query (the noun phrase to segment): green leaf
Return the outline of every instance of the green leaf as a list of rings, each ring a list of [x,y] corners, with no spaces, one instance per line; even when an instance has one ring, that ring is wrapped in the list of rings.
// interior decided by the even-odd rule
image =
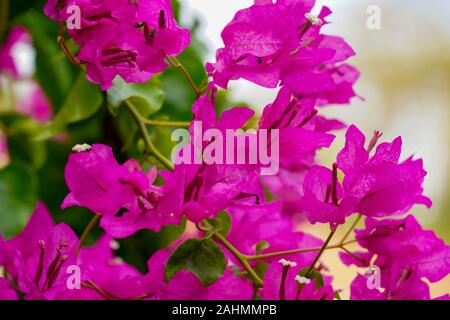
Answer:
[[[220,233],[221,230],[222,232],[222,223],[220,220],[216,219],[207,219],[208,225],[209,223],[208,227],[209,231],[205,234],[205,237],[209,237],[216,233]]]
[[[33,171],[24,166],[14,164],[0,170],[0,232],[7,238],[13,237],[23,229],[35,207],[37,200],[37,179]]]
[[[45,125],[38,132],[35,140],[45,140],[55,136],[63,132],[68,125],[74,123],[86,120],[97,112],[101,106],[103,101],[103,97],[97,86],[85,79],[85,73],[80,73],[78,78],[64,104],[55,117],[51,122]]]
[[[316,281],[316,288],[319,289],[323,287],[324,285],[324,281],[321,273],[315,269],[314,268],[311,272],[311,274],[308,278],[312,280],[315,279]],[[303,276],[301,277],[306,277],[306,275],[309,269],[309,267],[307,267],[299,271],[298,275]]]
[[[221,221],[222,227],[219,233],[223,236],[226,237],[229,232],[230,231],[232,222],[231,217],[228,213],[227,211],[222,211],[218,213],[216,219],[220,221]]]
[[[133,84],[127,83],[118,76],[113,80],[114,86],[107,91],[108,108],[113,115],[118,115],[118,110],[124,101],[130,100],[139,111],[141,115],[145,117],[160,110],[163,104],[165,96],[160,80],[154,76],[149,82]]]
[[[269,248],[270,245],[269,242],[265,241],[263,241],[259,242],[256,246],[256,255],[258,255],[264,250],[268,248]]]
[[[226,237],[231,227],[231,218],[227,211],[222,211],[217,214],[217,215],[215,219],[207,219],[208,223],[209,223],[213,229],[208,232],[206,236],[209,236],[215,233],[218,233],[225,237]]]
[[[224,274],[226,267],[226,260],[224,254],[220,248],[212,239],[208,238],[199,239],[195,238],[192,238],[187,240],[177,248],[168,261],[165,270],[166,281],[169,281],[178,272],[182,270],[189,270],[205,285],[210,285]]]

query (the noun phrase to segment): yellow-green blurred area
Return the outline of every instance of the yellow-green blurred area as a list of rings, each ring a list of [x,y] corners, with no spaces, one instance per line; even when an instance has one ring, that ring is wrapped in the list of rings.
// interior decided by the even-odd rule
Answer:
[[[317,4],[330,6],[333,13],[328,20],[332,23],[325,27],[326,33],[344,37],[352,46],[358,55],[350,61],[360,70],[362,75],[356,87],[358,93],[365,101],[355,99],[350,106],[335,106],[321,110],[323,114],[341,119],[349,124],[355,122],[369,137],[374,130],[382,130],[385,140],[391,140],[397,136],[403,136],[403,159],[412,155],[424,159],[424,165],[428,173],[424,184],[425,194],[433,199],[432,210],[417,206],[411,211],[422,223],[425,228],[433,230],[448,243],[450,242],[450,164],[449,160],[450,148],[450,0],[347,0],[343,1],[323,0]],[[206,26],[202,34],[217,47],[221,46],[220,31],[238,9],[251,5],[252,1],[228,0],[219,5],[218,1],[202,0],[185,1],[206,19]],[[232,84],[234,99],[250,102],[253,107],[262,108],[274,98],[276,92],[255,86],[243,81]],[[342,296],[348,298],[349,284],[358,270],[343,266],[336,253],[329,251],[325,256],[328,266],[335,277],[335,287],[344,289]],[[344,132],[340,132],[333,147],[320,155],[320,162],[330,165],[344,143]],[[366,26],[372,12],[369,6],[377,6],[380,11],[380,29],[371,30]],[[432,297],[450,292],[450,276],[432,287]],[[313,227],[313,233],[324,238],[328,232],[326,227]],[[336,238],[342,236],[346,228],[342,227]]]

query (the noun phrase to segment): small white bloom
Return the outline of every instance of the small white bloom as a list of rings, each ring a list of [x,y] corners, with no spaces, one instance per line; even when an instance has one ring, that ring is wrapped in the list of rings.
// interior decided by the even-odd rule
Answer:
[[[296,281],[300,284],[309,284],[311,281],[311,279],[297,275],[295,278]]]
[[[289,261],[285,259],[279,259],[281,260],[277,261],[285,267],[296,267],[297,265],[297,263],[295,262]]]
[[[321,19],[314,15],[310,13],[306,13],[305,16],[306,19],[313,25],[319,26],[323,24],[323,21]]]
[[[72,149],[73,152],[77,152],[78,153],[90,151],[93,148],[88,144],[76,144]]]

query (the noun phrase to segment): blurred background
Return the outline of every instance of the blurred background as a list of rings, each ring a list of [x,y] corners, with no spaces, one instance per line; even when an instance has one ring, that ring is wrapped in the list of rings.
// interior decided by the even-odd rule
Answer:
[[[404,157],[414,155],[423,159],[428,175],[425,181],[425,194],[433,198],[433,207],[430,211],[416,205],[412,211],[427,229],[432,229],[449,244],[450,241],[450,130],[450,0],[318,0],[316,11],[324,4],[330,7],[334,13],[327,19],[332,23],[323,29],[327,33],[344,37],[358,53],[350,62],[360,70],[362,75],[356,86],[357,93],[366,100],[354,99],[350,106],[331,106],[320,111],[326,115],[337,117],[349,124],[356,123],[368,136],[375,130],[382,130],[387,141],[401,135],[404,143]],[[50,118],[64,108],[71,107],[69,95],[82,96],[90,88],[83,88],[83,94],[72,91],[80,70],[69,63],[56,42],[57,25],[42,14],[44,0],[10,0],[7,16],[3,6],[7,0],[0,0],[0,42],[4,42],[13,25],[25,26],[31,34],[32,44],[17,49],[24,75],[11,83],[9,78],[0,72],[0,169],[0,225],[0,232],[8,239],[22,230],[38,198],[45,202],[57,221],[65,221],[80,235],[93,215],[87,209],[73,208],[61,211],[60,205],[67,192],[63,174],[65,164],[71,148],[76,143],[103,143],[111,145],[120,162],[140,154],[139,144],[135,142],[134,128],[127,117],[120,112],[114,119],[108,111],[104,94],[98,108],[82,104],[81,118],[72,122],[59,118],[57,132],[51,131],[42,120],[34,116],[27,100],[19,111],[14,102],[30,99],[29,88],[42,87],[44,104],[51,105]],[[254,0],[174,0],[174,9],[182,25],[191,29],[193,45],[179,58],[188,68],[196,82],[200,83],[205,76],[203,65],[206,61],[214,61],[215,49],[222,47],[220,32],[237,10],[250,6]],[[196,98],[178,71],[170,68],[156,81],[166,93],[161,110],[152,116],[162,118],[169,117],[179,120],[190,120],[191,115],[189,107]],[[153,251],[173,241],[181,229],[168,227],[158,234],[143,230],[129,239],[121,240],[119,255],[144,271],[146,259]],[[277,91],[257,87],[244,80],[231,83],[231,90],[218,96],[218,108],[224,108],[243,102],[259,111],[273,100]],[[337,252],[328,251],[324,258],[335,277],[334,286],[344,289],[341,296],[347,299],[349,284],[359,270],[343,266],[338,259]],[[338,132],[338,138],[332,148],[320,154],[320,162],[330,164],[344,144],[343,132]],[[380,10],[380,29],[371,30],[367,26],[367,21],[373,12],[368,13],[368,7]],[[432,297],[450,292],[450,276],[432,287]],[[152,139],[170,141],[170,131],[161,129],[152,131]],[[327,228],[314,227],[307,231],[323,238]],[[170,154],[173,145],[166,143],[163,152]],[[101,230],[96,230],[88,242],[93,243]],[[44,134],[47,138],[36,142],[34,136]],[[75,52],[76,46],[69,41],[68,46]]]
[[[337,117],[348,124],[355,123],[369,136],[375,130],[381,130],[388,141],[402,135],[404,145],[403,157],[413,156],[424,159],[424,166],[428,173],[424,184],[425,194],[432,198],[433,206],[431,210],[416,205],[412,211],[426,228],[435,230],[441,238],[450,244],[450,43],[450,1],[446,0],[323,0],[317,2],[316,12],[323,4],[332,9],[333,13],[328,19],[331,23],[323,29],[325,33],[342,36],[351,44],[357,54],[351,61],[361,72],[361,79],[357,82],[356,91],[365,101],[354,99],[350,106],[332,106],[320,111],[331,117]],[[187,22],[194,16],[202,17],[201,39],[215,48],[223,46],[219,33],[232,18],[235,12],[252,4],[253,0],[184,0],[188,5],[183,17]],[[247,101],[252,107],[261,108],[273,101],[276,91],[258,87],[244,80],[231,83],[233,101]],[[326,253],[330,268],[336,275],[335,284],[345,289],[357,271],[342,266],[337,257],[337,253]],[[340,132],[332,148],[321,154],[321,162],[330,164],[344,144],[344,132]],[[380,29],[371,30],[367,26],[367,21],[373,12],[374,7],[380,10]],[[438,295],[450,292],[450,276],[434,288],[431,295]],[[326,231],[315,227],[313,232],[323,237]],[[209,60],[214,60],[214,52],[209,52]],[[343,297],[348,297],[348,290],[344,290]]]

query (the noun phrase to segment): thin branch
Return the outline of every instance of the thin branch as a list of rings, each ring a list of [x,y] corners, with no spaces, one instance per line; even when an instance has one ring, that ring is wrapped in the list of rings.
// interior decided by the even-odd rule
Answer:
[[[64,29],[62,23],[59,23],[58,26],[58,30],[57,41],[61,48],[64,53],[71,63],[76,66],[80,66],[81,64],[73,55],[67,45],[65,40],[64,33]]]
[[[331,231],[328,237],[317,255],[309,267],[305,275],[306,279],[310,277],[314,267],[317,262],[320,258],[327,247],[329,243],[334,235],[336,231],[337,230],[332,230],[334,231]]]
[[[101,216],[99,215],[94,215],[94,216],[90,221],[88,225],[87,225],[80,238],[79,243],[75,251],[75,256],[78,256],[79,252],[81,248],[85,242],[88,236],[99,220]]]
[[[150,126],[167,127],[188,127],[190,126],[190,122],[186,121],[162,121],[158,120],[142,119],[142,120],[145,124]]]
[[[349,250],[343,246],[339,248],[342,249],[344,251],[356,260],[362,264],[367,267],[369,267],[369,265],[362,259]]]
[[[133,104],[127,99],[124,103],[127,108],[135,121],[142,136],[148,152],[161,162],[168,170],[174,171],[174,165],[166,158],[161,153],[153,144],[151,140],[147,130],[146,125],[143,120],[143,118]]]
[[[343,245],[343,244],[350,234],[354,229],[359,222],[361,220],[362,216],[360,213],[353,223],[340,242],[341,245]]]
[[[220,234],[219,233],[215,233],[212,237],[224,245],[236,258],[242,265],[246,270],[256,285],[260,286],[264,285],[262,280],[256,273],[242,254],[230,243]]]
[[[187,70],[182,64],[182,63],[177,60],[178,59],[174,57],[172,58],[168,56],[168,55],[164,53],[165,57],[169,63],[170,64],[175,68],[179,69],[187,80],[197,96],[198,98],[201,94],[203,92],[199,90],[199,89],[193,80],[191,76]]]

